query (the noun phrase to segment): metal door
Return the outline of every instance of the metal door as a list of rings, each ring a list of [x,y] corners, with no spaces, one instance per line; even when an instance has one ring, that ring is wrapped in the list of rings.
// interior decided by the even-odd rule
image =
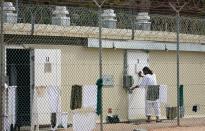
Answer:
[[[145,90],[142,88],[137,88],[139,89],[135,89],[132,94],[128,94],[128,118],[129,120],[140,119],[145,118],[144,111],[145,113]],[[134,79],[134,85],[135,85],[139,84],[140,80],[137,73],[142,70],[142,69],[144,66],[148,66],[148,53],[141,51],[128,51],[127,57],[128,71],[128,75],[132,75]]]
[[[50,107],[51,99],[49,96],[48,91],[51,86],[59,87],[60,89],[61,83],[61,57],[60,50],[58,49],[35,49],[34,52],[34,86],[32,110],[32,125],[46,125],[50,124],[51,115],[52,109],[51,105]]]

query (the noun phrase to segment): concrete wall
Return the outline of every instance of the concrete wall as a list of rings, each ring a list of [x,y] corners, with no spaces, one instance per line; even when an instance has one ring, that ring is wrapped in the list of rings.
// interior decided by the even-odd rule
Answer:
[[[205,115],[204,106],[205,102],[205,98],[202,92],[204,92],[205,90],[204,86],[205,82],[205,75],[204,77],[205,69],[205,53],[189,52],[181,52],[180,55],[180,84],[184,84],[184,100],[185,112],[185,116],[189,117],[190,116],[201,115]],[[176,106],[177,104],[176,100],[177,98],[177,93],[176,84],[177,80],[176,77],[177,77],[176,73],[177,69],[176,60],[176,52],[172,52],[156,51],[152,52],[152,50],[149,54],[150,58],[150,65],[155,73],[157,74],[157,77],[159,84],[164,84],[168,85],[168,105],[172,106]],[[192,106],[196,104],[200,105],[200,109],[198,113],[196,113],[192,112]],[[166,108],[162,109],[163,113],[165,113],[165,109]]]
[[[61,86],[62,112],[69,112],[69,120],[71,121],[72,116],[72,112],[70,109],[71,87],[76,84],[83,85],[95,85],[97,80],[99,77],[99,60],[98,49],[94,48],[89,48],[78,46],[45,46],[33,45],[29,47],[42,48],[48,48],[61,49],[61,75],[62,80],[61,82],[62,88]],[[123,64],[123,50],[104,49],[103,52],[103,74],[111,75],[113,76],[114,86],[104,86],[103,93],[103,115],[106,116],[108,108],[113,108],[113,113],[119,114],[120,119],[127,120],[127,95],[126,91],[122,87]]]
[[[69,120],[71,123],[72,117],[72,112],[70,108],[71,87],[75,84],[86,85],[94,85],[99,76],[99,62],[98,49],[94,48],[89,48],[78,46],[52,46],[29,45],[30,47],[41,48],[50,48],[61,49],[61,53],[62,59],[61,63],[62,71],[61,73],[62,75],[61,87],[62,111],[69,113]],[[197,115],[191,111],[193,104],[200,104],[201,106],[200,112],[197,114],[205,115],[204,108],[205,98],[203,95],[205,91],[204,85],[205,81],[205,75],[204,77],[205,69],[205,53],[187,52],[180,52],[180,84],[184,84],[184,99],[186,114],[191,115]],[[121,120],[127,120],[128,115],[127,113],[128,103],[127,92],[123,89],[122,85],[123,67],[123,50],[103,49],[103,74],[113,75],[114,86],[105,86],[103,90],[103,115],[105,119],[107,112],[107,108],[112,108],[114,114],[118,114]],[[152,70],[156,73],[158,82],[160,84],[164,84],[168,86],[168,105],[173,106],[176,106],[176,97],[177,99],[176,90],[176,53],[171,51],[167,52],[163,51],[149,51],[149,58],[150,56],[149,63]],[[165,114],[165,108],[167,105],[162,105],[162,114],[166,115]]]

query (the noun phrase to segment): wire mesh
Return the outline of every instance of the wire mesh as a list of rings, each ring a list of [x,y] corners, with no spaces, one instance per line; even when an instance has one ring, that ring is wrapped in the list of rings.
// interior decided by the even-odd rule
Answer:
[[[61,128],[65,128],[68,130],[100,130],[100,118],[96,115],[97,95],[97,87],[96,83],[99,78],[99,57],[98,50],[99,46],[98,35],[99,34],[98,21],[99,14],[97,9],[84,8],[78,7],[69,7],[63,8],[50,5],[38,5],[18,4],[18,15],[12,15],[5,11],[4,14],[4,40],[6,48],[6,52],[5,67],[6,71],[7,85],[3,107],[5,108],[4,117],[5,131],[14,128],[21,130],[47,130]],[[102,41],[103,53],[102,57],[103,79],[103,122],[104,130],[120,130],[149,129],[163,127],[177,126],[177,91],[176,41],[176,17],[172,16],[156,14],[150,14],[150,19],[138,28],[137,17],[137,13],[122,9],[114,10],[115,15],[109,26],[105,27],[107,23],[103,20],[102,37]],[[187,17],[180,17],[180,85],[183,85],[183,91],[180,98],[182,108],[180,121],[182,126],[197,126],[204,125],[204,117],[205,97],[203,96],[204,88],[204,66],[205,62],[204,45],[204,19]],[[145,88],[139,88],[130,92],[130,88],[141,83],[137,73],[145,66],[149,66],[156,76],[158,85],[161,85],[161,91],[160,114],[158,114],[162,122],[156,124],[156,119],[155,114],[151,117],[152,121],[148,124],[146,121],[145,109],[147,105],[145,103],[145,96],[146,92]],[[59,8],[70,13],[61,14],[62,12],[55,13],[53,12]],[[57,16],[57,24],[54,21]]]

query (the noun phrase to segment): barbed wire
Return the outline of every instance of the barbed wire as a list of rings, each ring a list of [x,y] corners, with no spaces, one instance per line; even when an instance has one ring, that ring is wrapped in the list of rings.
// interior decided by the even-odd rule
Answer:
[[[7,75],[13,77],[11,71],[13,66],[17,68],[19,86],[17,88],[18,99],[21,99],[16,107],[18,110],[17,114],[20,124],[34,122],[45,118],[45,120],[35,124],[40,124],[45,123],[50,125],[51,116],[53,107],[49,107],[49,102],[54,103],[51,96],[46,98],[47,89],[53,89],[49,87],[44,87],[39,89],[38,84],[48,86],[54,84],[58,84],[60,92],[58,95],[62,103],[62,111],[68,113],[66,117],[65,128],[67,128],[67,124],[74,121],[73,115],[75,115],[69,107],[71,102],[72,90],[72,86],[76,84],[89,85],[95,85],[98,77],[98,71],[99,63],[97,51],[98,46],[89,46],[88,44],[97,44],[99,29],[98,16],[99,16],[97,8],[88,8],[64,6],[69,13],[62,18],[70,18],[67,25],[54,24],[51,19],[56,16],[53,13],[56,8],[56,5],[41,5],[19,4],[18,18],[17,22],[5,21],[4,26],[4,36],[5,46],[8,46],[7,51],[11,53],[7,55]],[[158,84],[166,84],[168,92],[167,96],[168,100],[167,104],[161,104],[163,118],[166,114],[167,105],[176,106],[176,62],[175,58],[176,44],[176,17],[171,15],[151,14],[143,13],[151,19],[147,21],[150,30],[146,30],[142,27],[137,27],[137,18],[138,12],[133,12],[129,9],[118,8],[114,10],[116,26],[112,28],[102,27],[103,45],[104,45],[102,59],[103,73],[111,77],[112,84],[105,86],[103,91],[104,103],[103,114],[106,114],[107,109],[113,108],[113,112],[118,114],[123,122],[128,119],[128,110],[132,113],[145,108],[143,107],[129,105],[128,91],[124,88],[123,77],[124,68],[127,68],[131,71],[130,75],[136,76],[138,65],[145,65],[149,62],[150,66],[157,75]],[[187,116],[193,114],[192,108],[195,103],[205,107],[203,94],[204,90],[204,74],[205,70],[204,65],[204,58],[205,28],[204,19],[200,18],[186,17],[181,17],[180,30],[180,43],[183,47],[180,64],[180,69],[181,81],[184,86],[184,98],[186,99],[184,107],[188,108],[185,112]],[[35,64],[34,84],[29,79],[27,85],[23,85],[28,77],[30,70],[31,64]],[[135,51],[151,55],[149,58],[142,62],[137,62],[138,55],[132,56]],[[124,67],[125,57],[124,52],[130,50],[131,61],[127,67]],[[32,59],[29,50],[41,49],[45,51],[42,54],[38,54]],[[30,97],[34,97],[33,102],[38,109],[29,112],[28,108],[31,101]],[[78,124],[82,124],[82,127],[91,127],[91,124],[87,124],[85,119],[82,123],[78,122],[77,126],[80,127]],[[15,98],[7,102],[8,109],[12,108],[10,103],[17,103]],[[132,114],[144,120],[144,111],[139,114]],[[93,96],[94,92],[88,92],[88,96]],[[196,115],[204,114],[204,110],[202,110]],[[27,56],[23,56],[23,51],[27,51]],[[85,114],[85,112],[78,112],[80,116]],[[27,60],[26,64],[18,60]],[[52,58],[53,61],[49,62],[48,57]],[[16,116],[8,112],[8,116]],[[51,52],[56,49],[60,52]],[[54,110],[57,114],[62,112]],[[142,43],[142,48],[137,47]],[[94,126],[97,122],[93,119]],[[114,44],[120,42],[120,46]],[[176,124],[172,120],[170,124]],[[31,59],[35,62],[30,64]],[[137,93],[138,96],[144,93]],[[197,51],[191,49],[194,47]],[[165,48],[172,49],[170,51]],[[137,82],[136,78],[133,82]],[[95,111],[91,112],[95,115]],[[26,71],[25,67],[29,68]],[[33,119],[28,119],[29,116]],[[192,118],[193,122],[196,119]],[[35,60],[42,60],[41,62]],[[35,87],[28,88],[35,85]],[[197,96],[192,98],[195,94]],[[24,99],[27,94],[28,96]]]
[[[144,11],[150,11],[150,13],[155,13],[168,14],[173,13],[172,10],[169,5],[169,2],[171,2],[174,4],[183,5],[184,2],[188,3],[187,4],[186,8],[184,9],[182,13],[185,15],[192,15],[196,14],[196,12],[201,14],[201,12],[203,16],[204,14],[205,3],[204,0],[179,0],[181,1],[173,0],[145,0],[147,1],[141,0],[131,0],[127,1],[115,2],[107,0],[104,6],[104,7],[109,8],[123,8],[139,10]],[[85,6],[85,5],[89,7],[96,8],[96,7],[92,1],[93,0],[86,0],[72,1],[66,2],[68,1],[57,1],[53,2],[48,0],[49,1],[42,1],[44,5],[44,3],[46,3],[50,5],[59,5],[78,6]],[[34,0],[35,4],[39,4],[42,2],[37,0],[36,1]],[[18,3],[20,4],[23,3],[30,3],[27,1],[22,1]],[[13,3],[17,2],[13,0]],[[31,0],[30,2],[32,2]]]

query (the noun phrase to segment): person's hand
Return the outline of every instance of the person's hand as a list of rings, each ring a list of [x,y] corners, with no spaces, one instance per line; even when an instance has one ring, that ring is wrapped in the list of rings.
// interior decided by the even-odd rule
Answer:
[[[128,90],[129,94],[132,94],[133,92],[133,90],[129,89]]]
[[[137,85],[134,87],[130,88],[130,90],[134,90],[135,88],[139,88],[139,86]]]
[[[138,74],[139,77],[143,77],[142,72],[143,71],[139,71]]]
[[[135,88],[136,87],[131,87],[130,90],[134,90]]]

